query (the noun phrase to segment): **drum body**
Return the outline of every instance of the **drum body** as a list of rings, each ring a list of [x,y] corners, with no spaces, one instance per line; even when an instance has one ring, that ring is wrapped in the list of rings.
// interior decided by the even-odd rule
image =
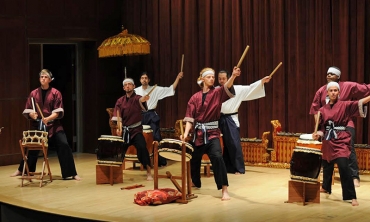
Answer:
[[[123,142],[124,142],[122,138],[118,136],[102,135],[101,136],[98,140],[98,145],[96,150],[97,158],[98,163],[103,164],[122,164],[126,150]]]
[[[41,131],[35,130],[30,130],[26,131],[23,131],[22,145],[42,145],[42,142],[44,142],[44,146],[47,147],[48,147],[48,132]]]
[[[146,148],[148,149],[149,155],[150,156],[154,155],[153,154],[153,136],[153,132],[149,125],[143,125],[143,135],[145,139],[146,143]],[[137,158],[137,152],[136,148],[132,145],[130,146],[129,146],[126,152],[125,157],[128,160],[132,159],[136,160]]]
[[[172,139],[163,139],[159,144],[158,150],[159,154],[160,155],[165,158],[168,159],[176,161],[181,161],[182,155],[182,143],[184,143],[180,140]],[[192,157],[193,148],[191,144],[185,142],[185,149],[186,147],[185,158],[186,162],[190,160]]]
[[[322,155],[321,150],[315,148],[311,148],[296,146],[293,150],[292,157],[290,163],[290,167],[291,179],[300,181],[309,182],[316,182],[321,169]]]

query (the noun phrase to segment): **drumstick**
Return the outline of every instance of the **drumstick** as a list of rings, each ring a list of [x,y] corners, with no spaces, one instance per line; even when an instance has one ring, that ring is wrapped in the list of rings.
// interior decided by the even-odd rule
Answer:
[[[34,99],[35,98],[31,97],[32,107],[33,107],[33,111],[36,112],[35,110]]]
[[[133,185],[120,188],[121,190],[126,189],[130,190],[131,189],[142,187],[146,187],[142,184],[137,184]]]
[[[155,84],[152,88],[147,95],[148,97],[150,95],[157,86],[157,84]]]
[[[38,104],[37,102],[36,104],[37,108],[40,113],[40,114],[42,118],[43,120],[44,118],[43,114]]]
[[[119,130],[120,131],[122,127],[121,128],[121,123],[120,119],[119,110],[117,110],[117,126]]]
[[[237,65],[238,69],[239,68],[244,59],[244,58],[247,53],[249,49],[249,45],[247,45]]]
[[[269,76],[271,79],[272,76],[282,64],[282,63],[281,61],[278,65]]]
[[[182,59],[180,72],[184,71],[183,70],[184,56],[184,54],[182,54]]]
[[[314,133],[317,133],[318,127],[320,116],[320,112],[319,110],[317,114],[315,126]]]
[[[183,120],[180,120],[180,131],[183,138],[184,136],[183,124]],[[185,142],[185,137],[184,140]]]

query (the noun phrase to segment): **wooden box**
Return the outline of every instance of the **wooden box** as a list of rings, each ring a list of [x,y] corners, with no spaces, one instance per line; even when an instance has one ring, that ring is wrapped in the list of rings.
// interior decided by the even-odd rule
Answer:
[[[320,183],[318,182],[312,183],[290,180],[289,183],[288,187],[289,185],[288,203],[298,202],[302,202],[304,206],[306,202],[319,203],[320,203]]]
[[[96,165],[96,184],[105,184],[109,183],[109,184],[113,185],[113,183],[123,183],[123,172],[122,165],[98,165],[100,164]]]

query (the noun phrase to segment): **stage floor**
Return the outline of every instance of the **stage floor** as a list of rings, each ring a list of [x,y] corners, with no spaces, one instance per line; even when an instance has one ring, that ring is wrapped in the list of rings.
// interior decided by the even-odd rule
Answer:
[[[227,201],[221,201],[221,192],[216,189],[213,176],[209,178],[202,176],[202,189],[193,189],[193,193],[199,196],[186,204],[173,203],[156,206],[139,206],[133,202],[134,194],[140,191],[153,189],[153,182],[146,181],[146,173],[137,169],[130,169],[124,170],[124,182],[112,186],[108,184],[96,185],[96,154],[74,154],[78,173],[82,177],[82,181],[66,180],[61,179],[59,163],[55,155],[49,157],[54,180],[40,188],[37,180],[21,188],[20,177],[8,177],[16,170],[17,165],[4,166],[0,167],[1,182],[0,202],[44,212],[94,220],[109,221],[241,221],[360,221],[366,221],[370,204],[370,175],[361,175],[361,187],[356,188],[358,199],[360,206],[352,207],[350,203],[342,201],[341,186],[337,177],[331,195],[321,194],[321,204],[308,203],[305,207],[300,203],[285,203],[288,199],[288,182],[290,178],[290,169],[283,169],[246,166],[246,175],[228,175],[231,200]],[[170,171],[174,175],[180,175],[180,163],[169,161],[169,165],[160,169],[160,174]],[[169,179],[159,179],[159,188],[175,188]],[[120,188],[140,183],[146,186],[130,190],[121,190]],[[40,158],[37,166],[40,170],[42,162]],[[132,167],[132,163],[127,163],[125,167]]]

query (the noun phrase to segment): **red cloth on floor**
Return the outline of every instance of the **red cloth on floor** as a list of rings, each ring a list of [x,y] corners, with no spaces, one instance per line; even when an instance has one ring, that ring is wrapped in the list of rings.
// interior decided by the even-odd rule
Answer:
[[[150,205],[157,205],[169,203],[181,198],[182,194],[178,191],[174,189],[168,188],[162,188],[164,189],[148,190],[136,193],[134,196],[134,202],[139,205],[143,206]]]

